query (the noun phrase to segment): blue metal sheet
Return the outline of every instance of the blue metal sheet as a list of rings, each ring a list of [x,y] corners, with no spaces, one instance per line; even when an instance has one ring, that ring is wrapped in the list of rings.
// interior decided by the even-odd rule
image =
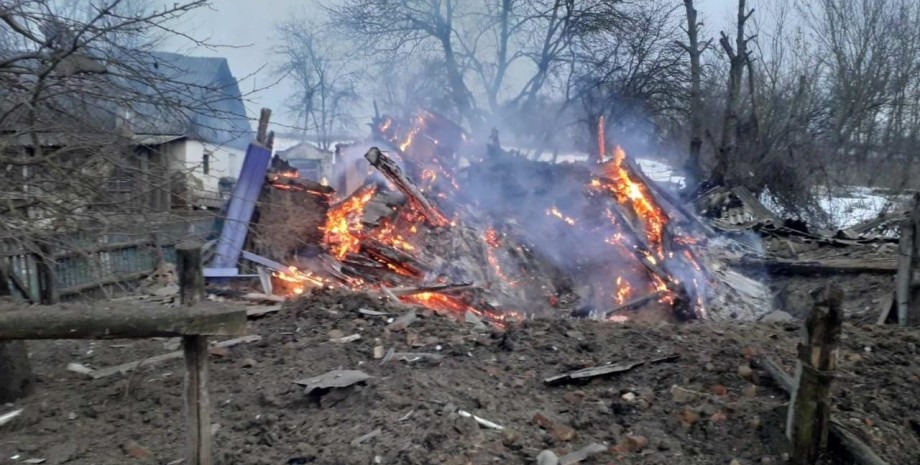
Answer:
[[[240,258],[252,215],[266,176],[271,156],[271,150],[257,143],[251,143],[248,148],[239,177],[235,186],[230,200],[222,230],[216,246],[216,255],[211,265],[215,268],[231,268],[236,267]]]

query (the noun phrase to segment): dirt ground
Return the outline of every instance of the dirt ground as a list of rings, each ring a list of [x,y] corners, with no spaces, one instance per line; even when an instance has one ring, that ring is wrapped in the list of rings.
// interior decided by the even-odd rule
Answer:
[[[530,320],[502,331],[484,329],[443,316],[422,314],[406,330],[387,329],[387,317],[362,314],[361,309],[385,312],[395,317],[407,310],[354,294],[326,291],[285,304],[281,312],[251,322],[251,333],[261,335],[263,340],[215,352],[210,372],[215,454],[219,464],[530,464],[546,448],[561,456],[595,442],[604,450],[581,463],[670,464],[780,464],[786,449],[783,430],[787,397],[756,364],[763,356],[781,360],[791,372],[798,323],[679,324],[616,324],[574,320]],[[162,353],[172,340],[116,341],[38,341],[28,343],[38,378],[34,393],[18,403],[0,408],[0,413],[23,407],[23,415],[0,429],[0,463],[23,463],[25,459],[42,458],[49,464],[181,463],[185,445],[181,362],[176,360],[149,366],[133,374],[92,380],[64,368],[73,361],[98,369]],[[920,331],[848,323],[845,327],[839,374],[834,383],[835,415],[892,464],[920,464]],[[547,386],[544,378],[571,370],[609,363],[635,362],[671,355],[680,355],[676,360],[649,365],[582,384]],[[308,397],[293,381],[336,369],[360,369],[373,377],[363,384]],[[375,349],[442,354],[441,360],[382,362],[375,358]],[[462,410],[505,427],[504,431],[483,428],[458,413]],[[355,334],[362,337],[346,344],[329,340]],[[825,463],[848,463],[836,455]]]

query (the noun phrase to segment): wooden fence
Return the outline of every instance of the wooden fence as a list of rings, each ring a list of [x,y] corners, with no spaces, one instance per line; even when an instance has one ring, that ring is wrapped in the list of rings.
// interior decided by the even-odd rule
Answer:
[[[51,247],[42,254],[26,249],[21,242],[14,239],[0,240],[0,265],[12,271],[12,278],[27,289],[30,298],[35,302],[42,302],[42,290],[46,288],[43,265],[48,262],[42,259],[43,255],[51,258],[54,292],[62,301],[73,300],[80,296],[103,297],[131,285],[154,269],[161,258],[168,262],[175,263],[175,244],[184,239],[192,238],[202,241],[212,232],[214,225],[213,218],[204,217],[153,226],[146,230],[138,230],[114,233],[102,233],[87,231],[62,235],[54,238],[55,246]]]

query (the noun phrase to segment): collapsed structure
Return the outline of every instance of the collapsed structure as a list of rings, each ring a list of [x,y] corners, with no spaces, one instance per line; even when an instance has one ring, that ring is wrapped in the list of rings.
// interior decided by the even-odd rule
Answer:
[[[495,324],[531,316],[572,315],[620,321],[635,319],[689,320],[694,319],[752,319],[770,311],[770,297],[763,285],[723,267],[722,258],[739,244],[720,238],[675,197],[651,182],[619,146],[598,156],[595,164],[550,164],[529,160],[500,146],[496,133],[487,144],[473,141],[460,127],[435,113],[422,112],[411,118],[379,117],[373,122],[370,140],[344,151],[340,173],[344,193],[298,177],[296,171],[277,165],[268,176],[272,188],[305,194],[314,216],[319,208],[322,220],[306,226],[301,235],[313,238],[272,257],[292,265],[274,276],[288,293],[301,293],[313,286],[343,286],[453,314],[471,313]]]

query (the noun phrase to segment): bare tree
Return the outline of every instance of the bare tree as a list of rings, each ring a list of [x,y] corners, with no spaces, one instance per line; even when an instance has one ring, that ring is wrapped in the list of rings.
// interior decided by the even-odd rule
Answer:
[[[716,159],[716,165],[712,173],[711,180],[714,184],[724,184],[726,176],[729,172],[731,159],[738,141],[737,136],[741,94],[743,82],[744,72],[750,60],[748,45],[753,38],[745,36],[745,25],[753,13],[753,9],[747,10],[745,0],[739,0],[734,48],[728,35],[723,30],[719,42],[729,60],[729,70],[725,109],[720,141]]]
[[[688,43],[678,42],[681,48],[685,50],[689,57],[690,63],[690,77],[689,110],[688,114],[690,143],[685,169],[689,177],[695,182],[701,181],[703,172],[700,157],[703,141],[703,110],[701,84],[702,74],[701,57],[711,44],[711,40],[701,43],[699,38],[700,30],[704,24],[698,19],[698,13],[695,8],[693,0],[684,0],[687,19],[686,31]]]
[[[330,150],[335,132],[349,123],[351,111],[358,98],[356,88],[357,74],[346,51],[327,36],[317,32],[322,28],[301,17],[294,17],[284,23],[279,30],[281,45],[278,51],[279,61],[278,70],[293,80],[296,86],[291,109],[301,121],[305,132],[315,132],[320,150]]]
[[[358,35],[360,48],[371,54],[382,54],[391,65],[395,62],[394,57],[403,57],[407,54],[437,52],[442,59],[449,96],[458,116],[470,118],[472,114],[473,98],[464,78],[459,56],[455,48],[455,24],[458,8],[463,4],[458,0],[408,0],[397,2],[385,0],[347,0],[335,8],[330,8],[333,27]]]

